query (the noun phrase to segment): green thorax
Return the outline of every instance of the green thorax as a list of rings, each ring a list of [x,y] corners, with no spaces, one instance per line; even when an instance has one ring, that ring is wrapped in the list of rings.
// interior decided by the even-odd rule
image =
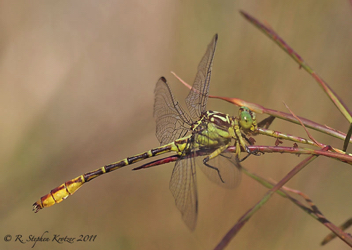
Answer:
[[[197,135],[195,139],[197,143],[201,146],[215,146],[219,144],[226,144],[230,141],[234,134],[233,130],[235,123],[234,118],[226,114],[220,112],[214,111],[209,111],[202,113],[200,119],[191,126],[193,133]]]
[[[203,112],[199,120],[191,126],[192,131],[197,134],[197,143],[204,146],[214,146],[219,144],[227,144],[231,139],[236,137],[234,131],[239,129],[245,133],[250,132],[256,131],[257,127],[255,118],[255,114],[246,107],[241,107],[239,110],[239,117],[234,117],[220,112],[214,111],[209,111]]]
[[[183,138],[176,140],[176,145],[173,147],[177,147],[177,151],[181,152],[186,149],[192,145],[192,148],[207,147],[217,147],[220,145],[226,145],[233,139],[237,139],[235,131],[240,130],[245,133],[249,132],[250,133],[256,131],[257,127],[255,118],[255,114],[245,107],[241,107],[239,111],[239,117],[234,117],[220,112],[214,111],[209,111],[203,112],[199,120],[195,122],[191,125],[192,134]]]

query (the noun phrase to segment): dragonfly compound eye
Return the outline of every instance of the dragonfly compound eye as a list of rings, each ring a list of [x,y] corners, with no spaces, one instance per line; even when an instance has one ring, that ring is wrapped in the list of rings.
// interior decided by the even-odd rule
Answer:
[[[246,107],[241,107],[239,111],[239,123],[242,129],[250,129],[253,123],[253,119],[251,113],[251,111]]]

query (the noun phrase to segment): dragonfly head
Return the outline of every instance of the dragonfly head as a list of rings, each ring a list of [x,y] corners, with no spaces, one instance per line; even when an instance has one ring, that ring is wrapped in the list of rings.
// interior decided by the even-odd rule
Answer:
[[[242,129],[247,130],[253,131],[256,130],[256,122],[255,113],[252,112],[249,108],[242,106],[239,110],[239,125],[240,125]]]

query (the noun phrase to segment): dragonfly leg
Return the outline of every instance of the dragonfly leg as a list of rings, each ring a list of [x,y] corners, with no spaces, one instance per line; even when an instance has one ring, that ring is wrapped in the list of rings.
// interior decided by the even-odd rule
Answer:
[[[248,145],[245,145],[245,149],[248,154],[253,154],[253,152],[251,152],[247,146]]]
[[[241,148],[240,144],[238,140],[237,139],[235,144],[236,146],[236,152],[235,154],[238,158],[241,152]]]
[[[238,162],[241,162],[247,159],[250,155],[254,155],[257,156],[261,155],[260,151],[258,155],[258,149],[254,150],[256,151],[251,152],[247,146],[245,146],[245,151],[246,149],[247,155],[243,158],[238,160],[240,161]],[[237,148],[241,149],[240,148],[240,144],[237,140],[236,145],[236,154],[238,158],[239,158],[239,153],[237,153]],[[239,151],[240,153],[240,150]]]
[[[205,158],[204,160],[206,160],[206,162],[214,158],[222,153],[226,150],[229,145],[224,145],[222,146],[221,146],[214,151]]]
[[[220,179],[222,183],[225,183],[221,176],[219,169],[215,167],[210,165],[210,164],[207,163],[206,158],[203,160],[204,165],[205,165],[210,168],[216,170]]]
[[[263,155],[261,154],[263,153],[258,151],[260,150],[256,149],[252,151],[251,152],[247,146],[245,146],[245,149],[248,154],[246,157],[241,160],[242,161],[248,157],[248,155],[253,155],[258,156]]]
[[[251,154],[252,153],[247,153],[247,154],[244,158],[239,160],[239,162],[241,162],[247,159]]]
[[[260,150],[256,149],[252,152],[250,153],[256,156],[259,156],[265,153],[260,152],[258,151]]]
[[[215,167],[208,164],[208,161],[218,156],[227,149],[228,145],[225,145],[220,147],[214,151],[209,155],[203,159],[203,164],[210,168],[216,170],[219,176],[220,180],[224,183],[224,181],[221,176],[219,169]]]
[[[250,151],[247,146],[246,149],[246,150],[248,154],[252,154],[256,156],[260,156],[261,155],[265,153],[259,152],[259,150],[257,149],[253,150],[255,151]],[[245,134],[242,133],[242,137],[246,140],[249,145],[254,145],[254,142],[248,139]],[[241,161],[245,160],[248,156],[246,156],[246,157],[241,160]]]
[[[251,153],[251,152],[246,145],[246,144],[243,138],[242,133],[241,131],[237,120],[235,120],[235,124],[234,131],[237,138],[236,139],[236,153],[239,157],[241,151],[241,147],[246,150],[247,153]],[[247,139],[246,136],[245,138]]]
[[[239,152],[241,151],[240,150],[238,151],[237,148],[241,148],[239,147],[242,146],[248,154],[252,154],[256,156],[260,156],[262,154],[257,150],[259,149],[254,150],[253,152],[249,150],[249,149],[245,143],[244,139],[245,140],[247,141],[249,145],[252,145],[251,141],[247,138],[245,134],[242,134],[242,133],[239,128],[239,126],[236,126],[235,128],[235,132],[238,139],[236,143],[236,150],[236,154],[239,156],[239,153],[238,154],[237,151]],[[248,155],[241,160],[241,161],[245,160],[250,155]]]

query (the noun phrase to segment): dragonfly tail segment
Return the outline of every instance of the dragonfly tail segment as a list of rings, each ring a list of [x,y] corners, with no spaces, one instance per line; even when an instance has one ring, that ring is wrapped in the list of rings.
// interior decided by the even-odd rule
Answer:
[[[36,213],[41,209],[48,207],[61,202],[74,193],[85,183],[106,173],[108,173],[120,168],[154,156],[172,151],[179,151],[179,146],[173,142],[166,145],[155,148],[140,154],[129,157],[117,162],[113,163],[92,171],[86,173],[66,182],[59,186],[53,189],[47,194],[43,196],[37,201],[33,205],[33,211]]]

